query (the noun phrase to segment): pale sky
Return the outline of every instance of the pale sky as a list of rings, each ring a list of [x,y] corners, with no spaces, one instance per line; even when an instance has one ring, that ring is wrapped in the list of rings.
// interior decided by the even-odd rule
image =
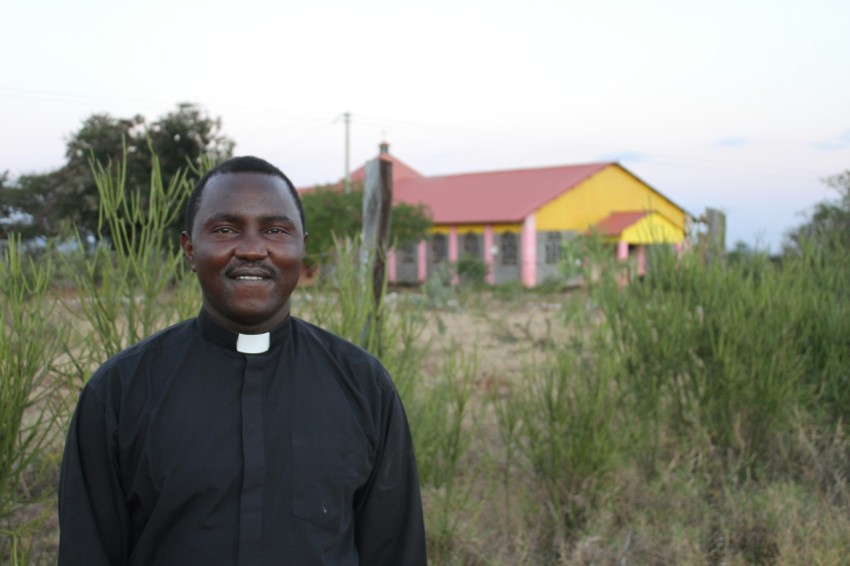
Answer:
[[[5,1],[0,39],[0,168],[14,175],[48,171],[63,165],[65,140],[89,115],[100,111],[124,118],[140,113],[152,121],[187,100],[222,118],[224,132],[237,142],[236,153],[262,156],[282,168],[299,187],[333,181],[344,175],[344,129],[340,115],[351,112],[351,169],[377,154],[377,144],[386,138],[393,154],[426,175],[615,160],[694,215],[711,206],[727,212],[728,244],[740,240],[777,249],[786,230],[799,223],[816,202],[835,195],[821,180],[850,168],[850,4],[847,0],[582,1],[370,0],[201,2],[93,0]]]

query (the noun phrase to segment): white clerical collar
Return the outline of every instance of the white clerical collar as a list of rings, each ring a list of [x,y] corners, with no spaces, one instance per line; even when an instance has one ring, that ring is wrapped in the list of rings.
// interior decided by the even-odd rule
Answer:
[[[241,353],[254,354],[263,353],[269,350],[270,342],[270,333],[268,332],[261,334],[238,334],[236,345],[236,350]]]

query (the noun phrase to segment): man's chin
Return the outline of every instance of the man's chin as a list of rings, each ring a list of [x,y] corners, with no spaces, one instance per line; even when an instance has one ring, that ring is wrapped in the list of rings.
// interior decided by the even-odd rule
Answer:
[[[233,327],[243,333],[260,333],[268,331],[279,324],[289,313],[289,306],[288,302],[284,305],[276,308],[272,308],[267,305],[259,305],[254,308],[247,307],[235,310],[229,312],[227,317]]]

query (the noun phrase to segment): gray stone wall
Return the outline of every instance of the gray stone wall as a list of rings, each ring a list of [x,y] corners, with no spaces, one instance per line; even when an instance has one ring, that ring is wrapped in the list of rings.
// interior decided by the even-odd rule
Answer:
[[[416,283],[418,280],[418,245],[412,245],[408,247],[401,248],[396,251],[396,280],[400,283]]]
[[[495,284],[521,281],[522,275],[521,239],[520,231],[510,232],[513,236],[516,247],[516,263],[504,265],[503,250],[503,240],[505,233],[493,233],[493,243],[499,252],[493,255],[493,264],[490,268],[493,274]],[[569,240],[578,236],[578,232],[570,231],[553,232],[560,235],[561,247],[558,260],[553,263],[547,261],[547,245],[551,231],[537,232],[536,250],[537,260],[536,268],[538,285],[549,279],[563,277],[560,267],[560,259],[563,255],[563,247]],[[404,252],[400,249],[397,255],[397,278],[399,282],[416,282],[418,275],[418,264],[417,260],[407,263],[403,261]],[[436,262],[434,256],[433,235],[428,241],[426,246],[427,262],[427,273],[429,277],[439,268],[440,262]],[[464,239],[467,233],[459,233],[458,238],[458,253],[460,258],[468,254],[464,245]],[[478,258],[483,260],[483,247],[484,243],[483,234],[474,234],[479,252]],[[448,262],[448,235],[445,239],[446,264]],[[415,247],[411,255],[416,258],[417,251]]]
[[[563,231],[557,232],[541,231],[537,233],[536,249],[537,253],[537,283],[540,284],[548,279],[555,278],[562,278],[561,265],[561,258],[563,258],[563,248],[571,238],[576,237],[577,233],[573,231]],[[560,235],[560,247],[557,260],[553,263],[547,262],[547,252],[550,234],[556,234]]]
[[[521,281],[521,256],[520,231],[509,233],[513,234],[516,244],[516,260],[515,264],[504,265],[504,251],[503,240],[506,233],[495,233],[493,236],[493,243],[499,250],[498,254],[493,256],[493,271],[495,284],[498,284],[515,281]]]
[[[449,236],[446,234],[434,234],[428,239],[426,248],[427,256],[427,277],[431,277],[439,268],[443,264],[448,265],[448,244]],[[435,256],[434,249],[435,251],[435,239],[440,237],[443,237],[444,248],[443,246],[444,253],[442,259]]]

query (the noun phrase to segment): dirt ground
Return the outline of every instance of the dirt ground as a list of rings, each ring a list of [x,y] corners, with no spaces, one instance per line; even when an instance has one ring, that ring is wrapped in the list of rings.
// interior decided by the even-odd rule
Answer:
[[[431,340],[430,359],[426,361],[426,370],[435,370],[442,353],[454,343],[460,345],[467,354],[476,354],[478,365],[478,383],[481,388],[490,389],[520,376],[528,356],[542,346],[558,343],[566,337],[568,332],[563,322],[562,305],[566,295],[526,295],[516,299],[501,299],[488,294],[483,294],[473,299],[465,300],[456,307],[431,310],[424,335]]]

